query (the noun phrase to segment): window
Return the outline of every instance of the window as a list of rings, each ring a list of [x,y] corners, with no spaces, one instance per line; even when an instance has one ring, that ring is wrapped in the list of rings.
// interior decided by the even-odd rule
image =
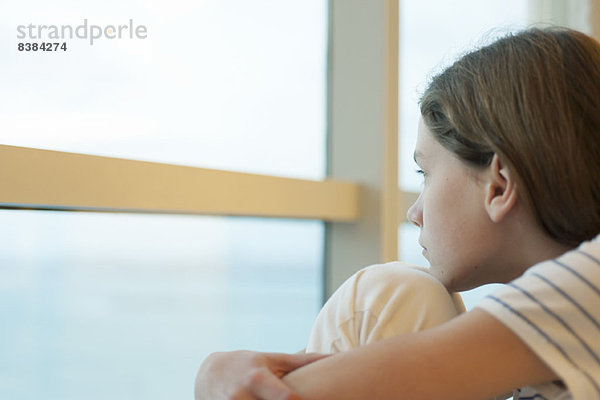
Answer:
[[[190,395],[199,362],[211,351],[240,348],[294,352],[303,348],[322,300],[323,226],[322,221],[237,217],[12,210],[0,210],[0,316],[3,321],[0,345],[0,398],[98,399],[183,398]],[[51,4],[41,1],[0,5],[0,28],[9,39],[0,45],[6,58],[0,67],[0,144],[13,145],[309,179],[322,179],[325,175],[326,4],[320,1],[135,1],[77,2],[62,0]],[[38,25],[47,36],[52,25],[77,27],[87,24],[87,39],[67,39],[67,52],[18,52],[18,42],[40,42]],[[90,45],[90,27],[130,23],[147,27],[147,39],[99,39]],[[31,23],[35,39],[17,39],[17,27],[23,25],[26,33]]]
[[[198,216],[114,214],[43,211],[4,211],[0,213],[2,253],[0,257],[0,314],[3,324],[1,345],[0,393],[2,398],[99,399],[164,398],[189,396],[196,370],[201,360],[212,351],[243,348],[267,351],[295,352],[304,347],[313,321],[320,307],[322,266],[322,222]]]
[[[3,128],[0,138],[2,144],[75,152],[311,179],[322,179],[325,174],[325,152],[326,4],[321,1],[272,1],[212,0],[199,2],[187,0],[145,2],[112,0],[99,3],[61,0],[52,4],[38,0],[0,5],[0,22],[8,40],[1,45],[5,60],[0,67],[0,123]],[[87,39],[46,39],[55,42],[67,41],[67,52],[17,51],[17,44],[42,40],[29,38],[30,24],[33,37],[49,38],[53,25],[60,35],[65,25]],[[99,38],[90,45],[91,27],[103,28],[120,25],[145,27],[147,38],[131,38],[124,33],[121,39]],[[19,25],[27,35],[23,40],[17,37]]]

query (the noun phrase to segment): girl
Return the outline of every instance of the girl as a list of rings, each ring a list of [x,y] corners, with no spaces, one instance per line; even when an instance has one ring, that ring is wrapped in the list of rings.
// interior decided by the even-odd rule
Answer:
[[[430,265],[428,273],[390,263],[361,270],[337,291],[318,317],[307,350],[337,353],[329,356],[314,354],[287,355],[245,352],[217,353],[206,358],[196,379],[196,399],[350,399],[488,399],[516,389],[515,399],[600,399],[600,163],[600,44],[581,33],[564,28],[533,29],[510,35],[465,56],[434,78],[421,99],[421,119],[414,157],[424,177],[424,190],[408,213],[409,220],[421,229],[419,242]],[[459,315],[461,308],[445,290],[461,291],[492,282],[509,283],[469,312]],[[414,308],[405,304],[424,304],[424,308],[406,318]],[[411,303],[408,293],[424,294],[424,298]]]

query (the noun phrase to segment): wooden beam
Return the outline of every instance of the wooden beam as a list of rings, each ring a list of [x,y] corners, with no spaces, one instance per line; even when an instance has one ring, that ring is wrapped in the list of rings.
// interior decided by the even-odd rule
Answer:
[[[361,218],[354,224],[326,224],[325,241],[325,284],[324,299],[328,298],[342,282],[359,269],[372,264],[396,260],[398,256],[398,89],[398,0],[329,0],[328,138],[327,176],[360,183],[364,189],[361,194]]]
[[[589,22],[591,29],[591,34],[596,40],[600,41],[600,0],[590,0],[590,5]]]
[[[15,208],[92,211],[170,213],[300,218],[345,222],[357,220],[359,214],[359,186],[354,183],[335,180],[315,181],[200,168],[167,164],[0,145],[0,208]]]

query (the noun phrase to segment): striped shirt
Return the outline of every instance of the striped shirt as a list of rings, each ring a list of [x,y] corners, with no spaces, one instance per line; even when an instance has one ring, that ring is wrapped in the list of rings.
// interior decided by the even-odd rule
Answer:
[[[577,249],[568,252],[558,258],[540,263],[528,269],[523,275],[487,297],[477,306],[495,317],[508,327],[550,367],[560,378],[562,382],[550,383],[524,388],[516,391],[513,398],[521,400],[534,399],[571,400],[600,400],[600,234],[594,240],[581,244]]]

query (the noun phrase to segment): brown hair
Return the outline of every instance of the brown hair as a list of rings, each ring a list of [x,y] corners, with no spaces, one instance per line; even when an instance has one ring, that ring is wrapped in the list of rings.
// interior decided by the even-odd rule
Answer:
[[[536,28],[509,35],[464,56],[432,80],[421,99],[420,106],[424,121],[439,142],[468,164],[481,167],[488,166],[495,152],[515,176],[520,197],[532,211],[537,220],[549,235],[562,243],[574,246],[593,237],[600,232],[600,43],[582,33],[564,28]]]

